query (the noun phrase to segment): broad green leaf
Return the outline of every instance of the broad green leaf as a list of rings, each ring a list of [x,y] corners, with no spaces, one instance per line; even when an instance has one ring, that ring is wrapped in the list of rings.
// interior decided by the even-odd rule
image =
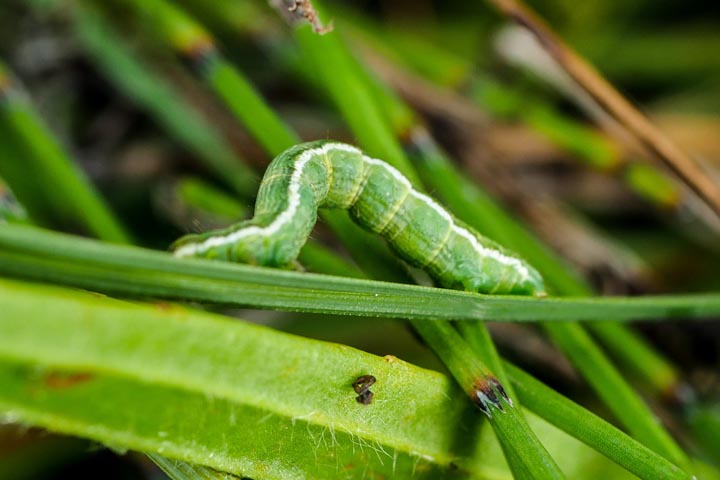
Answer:
[[[294,418],[266,409],[182,389],[158,386],[107,375],[41,369],[34,365],[20,364],[5,361],[0,364],[0,383],[4,386],[0,398],[0,408],[5,411],[4,421],[22,421],[66,433],[90,437],[120,450],[129,449],[154,452],[165,456],[205,465],[222,471],[259,478],[301,479],[314,472],[313,478],[332,478],[339,472],[345,472],[348,478],[360,478],[363,471],[376,475],[392,475],[394,463],[395,473],[410,477],[413,469],[442,476],[450,472],[448,468],[420,456],[394,449],[364,433],[352,434],[338,426],[325,425],[314,420],[310,411],[307,418]]]
[[[100,441],[115,448],[143,451],[255,478],[370,478],[374,475],[389,478],[467,478],[510,479],[509,473],[487,422],[449,378],[391,357],[377,357],[345,346],[312,340],[168,304],[139,305],[66,289],[0,280],[0,408],[4,421],[23,422]],[[567,472],[585,472],[589,462],[619,479],[622,471],[586,447],[535,418],[531,423]],[[351,384],[361,374],[373,374],[378,382],[372,387],[375,396],[370,406],[357,403]]]
[[[26,421],[56,430],[87,436],[118,447],[149,451],[243,475],[270,478],[300,478],[297,469],[319,468],[316,478],[327,478],[337,471],[360,469],[387,473],[435,470],[436,474],[477,468],[481,460],[474,454],[474,435],[483,419],[450,379],[390,357],[380,358],[344,346],[300,338],[261,327],[170,305],[142,306],[68,290],[0,281],[0,303],[3,313],[0,329],[0,357],[4,359],[0,375],[0,403],[9,414],[6,418]],[[351,383],[362,374],[375,375],[374,401],[368,406],[357,403]]]

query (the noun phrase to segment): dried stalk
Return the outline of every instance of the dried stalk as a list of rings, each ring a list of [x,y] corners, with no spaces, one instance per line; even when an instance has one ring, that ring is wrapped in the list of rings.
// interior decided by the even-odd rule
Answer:
[[[651,123],[649,119],[636,108],[606,80],[601,75],[597,70],[558,37],[539,16],[519,0],[487,0],[491,5],[508,18],[530,32],[537,40],[543,48],[572,79],[580,87],[587,93],[600,108],[619,123],[650,153],[663,162],[671,169],[720,216],[720,190],[699,164]]]

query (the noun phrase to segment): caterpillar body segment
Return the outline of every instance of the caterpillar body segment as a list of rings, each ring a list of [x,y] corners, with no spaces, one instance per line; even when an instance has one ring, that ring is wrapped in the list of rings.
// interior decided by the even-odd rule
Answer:
[[[393,167],[382,161],[368,157],[355,147],[337,142],[315,141],[294,146],[276,157],[268,167],[258,193],[254,218],[221,230],[186,236],[177,241],[172,248],[177,257],[195,256],[267,266],[288,268],[293,264],[316,222],[318,208],[339,208],[348,210],[354,221],[364,228],[383,236],[398,255],[409,263],[425,270],[444,287],[484,293],[545,295],[542,277],[528,264],[456,219],[431,198],[415,190],[407,179]]]

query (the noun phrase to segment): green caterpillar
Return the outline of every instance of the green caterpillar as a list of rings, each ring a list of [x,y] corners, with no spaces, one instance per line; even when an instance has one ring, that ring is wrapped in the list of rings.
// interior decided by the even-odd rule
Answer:
[[[185,236],[173,244],[174,255],[180,257],[200,257],[290,269],[316,222],[318,207],[347,209],[356,223],[368,230],[380,234],[405,261],[427,271],[442,287],[492,294],[545,295],[543,280],[535,269],[456,219],[429,197],[413,189],[409,181],[393,167],[382,161],[368,157],[355,147],[337,142],[315,141],[294,146],[277,156],[268,167],[258,193],[254,218],[221,230]]]

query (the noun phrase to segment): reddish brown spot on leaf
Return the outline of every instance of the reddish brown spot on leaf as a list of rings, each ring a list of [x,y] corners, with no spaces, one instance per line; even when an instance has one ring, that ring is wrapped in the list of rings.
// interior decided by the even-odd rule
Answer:
[[[167,302],[159,301],[160,302],[155,302],[155,307],[159,310],[165,312],[171,311],[173,309],[173,305],[171,303]]]
[[[85,372],[74,373],[56,372],[52,372],[45,375],[44,382],[47,387],[53,389],[63,389],[70,388],[87,382],[94,378],[92,374]]]

